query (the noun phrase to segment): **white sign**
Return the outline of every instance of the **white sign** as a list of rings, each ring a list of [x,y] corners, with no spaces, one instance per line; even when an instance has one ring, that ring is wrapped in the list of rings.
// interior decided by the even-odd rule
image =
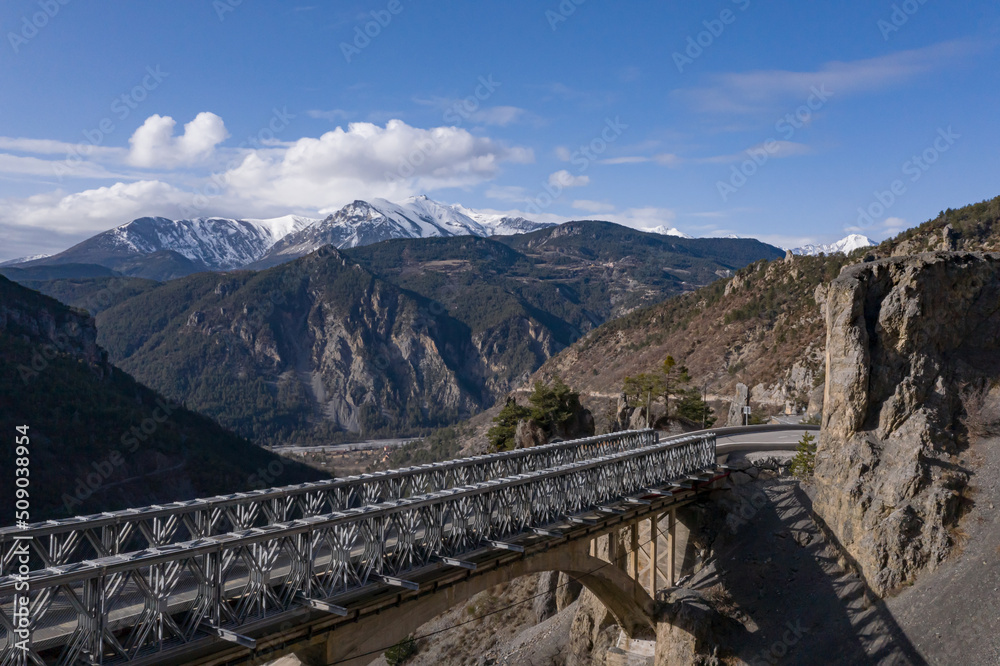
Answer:
[[[747,406],[743,407],[743,414],[746,415],[751,415],[752,413],[751,407]]]

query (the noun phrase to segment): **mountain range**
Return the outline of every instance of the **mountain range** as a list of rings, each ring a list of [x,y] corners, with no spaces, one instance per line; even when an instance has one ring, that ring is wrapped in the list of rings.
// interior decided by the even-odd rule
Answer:
[[[489,215],[458,206],[448,206],[418,195],[398,204],[381,199],[354,202],[323,219],[290,215],[269,219],[234,219],[217,217],[176,220],[160,217],[141,217],[92,237],[58,254],[6,263],[5,268],[28,270],[46,266],[66,266],[99,265],[127,276],[160,280],[173,279],[199,272],[270,267],[306,255],[325,245],[332,245],[339,249],[366,245],[390,239],[465,236],[491,237],[530,232],[553,225],[499,215]]]
[[[784,257],[779,249],[752,239],[690,239],[646,233],[608,222],[580,221],[513,235],[445,235],[429,238],[404,238],[340,249],[327,245],[303,257],[260,271],[205,272],[165,282],[105,276],[24,282],[31,287],[97,314],[99,339],[113,362],[138,380],[260,443],[311,442],[348,438],[414,434],[470,416],[502,398],[550,357],[605,321],[717,280],[754,261]]]
[[[96,235],[56,255],[23,258],[0,264],[3,274],[18,281],[56,278],[52,270],[38,271],[42,267],[62,266],[60,277],[91,277],[98,265],[125,276],[162,280],[174,279],[199,272],[268,268],[306,255],[328,244],[340,249],[364,246],[387,240],[465,236],[494,237],[529,233],[555,225],[505,215],[484,213],[458,205],[442,204],[421,195],[396,203],[381,199],[353,202],[322,219],[290,215],[268,219],[237,219],[216,217],[176,220],[160,217],[142,217]],[[809,245],[791,250],[795,254],[846,252],[873,243],[863,236],[853,235],[829,245]],[[662,225],[644,232],[690,240],[691,235]]]
[[[847,255],[857,249],[867,247],[872,247],[877,245],[867,237],[859,234],[851,234],[840,240],[830,244],[808,244],[798,248],[791,249],[791,252],[796,255],[813,256],[839,254],[843,254]]]

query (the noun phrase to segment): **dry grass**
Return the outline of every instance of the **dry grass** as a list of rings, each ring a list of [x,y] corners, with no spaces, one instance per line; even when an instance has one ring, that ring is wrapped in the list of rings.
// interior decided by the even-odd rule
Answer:
[[[735,617],[739,615],[739,607],[727,589],[720,583],[719,583],[707,589],[704,593],[705,598],[708,600],[723,614],[731,617]]]
[[[962,401],[966,414],[961,420],[971,438],[977,440],[988,438],[1000,434],[1000,397],[988,387],[980,388],[973,388],[969,387],[962,392]]]

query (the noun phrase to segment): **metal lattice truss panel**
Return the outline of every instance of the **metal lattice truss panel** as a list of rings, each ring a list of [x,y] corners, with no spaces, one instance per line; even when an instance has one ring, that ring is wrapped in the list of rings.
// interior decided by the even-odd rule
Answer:
[[[54,566],[196,539],[435,492],[449,488],[498,479],[648,446],[658,440],[654,430],[623,432],[525,449],[428,464],[404,469],[256,491],[37,523],[24,530],[13,527],[0,529],[0,576],[12,572],[16,538],[31,537],[33,568]]]
[[[329,600],[377,582],[404,580],[407,573],[447,558],[458,560],[489,543],[517,541],[519,536],[572,514],[590,510],[715,466],[715,435],[711,434],[683,438],[551,467],[372,505],[331,512],[134,552],[38,570],[27,575],[30,609],[25,649],[16,646],[14,596],[20,593],[19,579],[10,576],[0,579],[0,664],[54,663],[124,663],[202,638],[207,630],[236,632],[247,623],[295,609],[312,600]]]

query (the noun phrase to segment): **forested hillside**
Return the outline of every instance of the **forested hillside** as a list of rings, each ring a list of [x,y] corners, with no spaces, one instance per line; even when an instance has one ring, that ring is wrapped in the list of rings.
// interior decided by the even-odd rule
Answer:
[[[107,362],[106,352],[97,345],[93,320],[85,314],[0,277],[0,429],[14,442],[15,428],[25,425],[30,439],[31,519],[36,520],[144,505],[318,479],[320,473],[272,454],[150,390]],[[13,498],[13,446],[5,446],[5,473],[0,476],[0,494]],[[11,523],[13,502],[5,502],[0,524]]]

